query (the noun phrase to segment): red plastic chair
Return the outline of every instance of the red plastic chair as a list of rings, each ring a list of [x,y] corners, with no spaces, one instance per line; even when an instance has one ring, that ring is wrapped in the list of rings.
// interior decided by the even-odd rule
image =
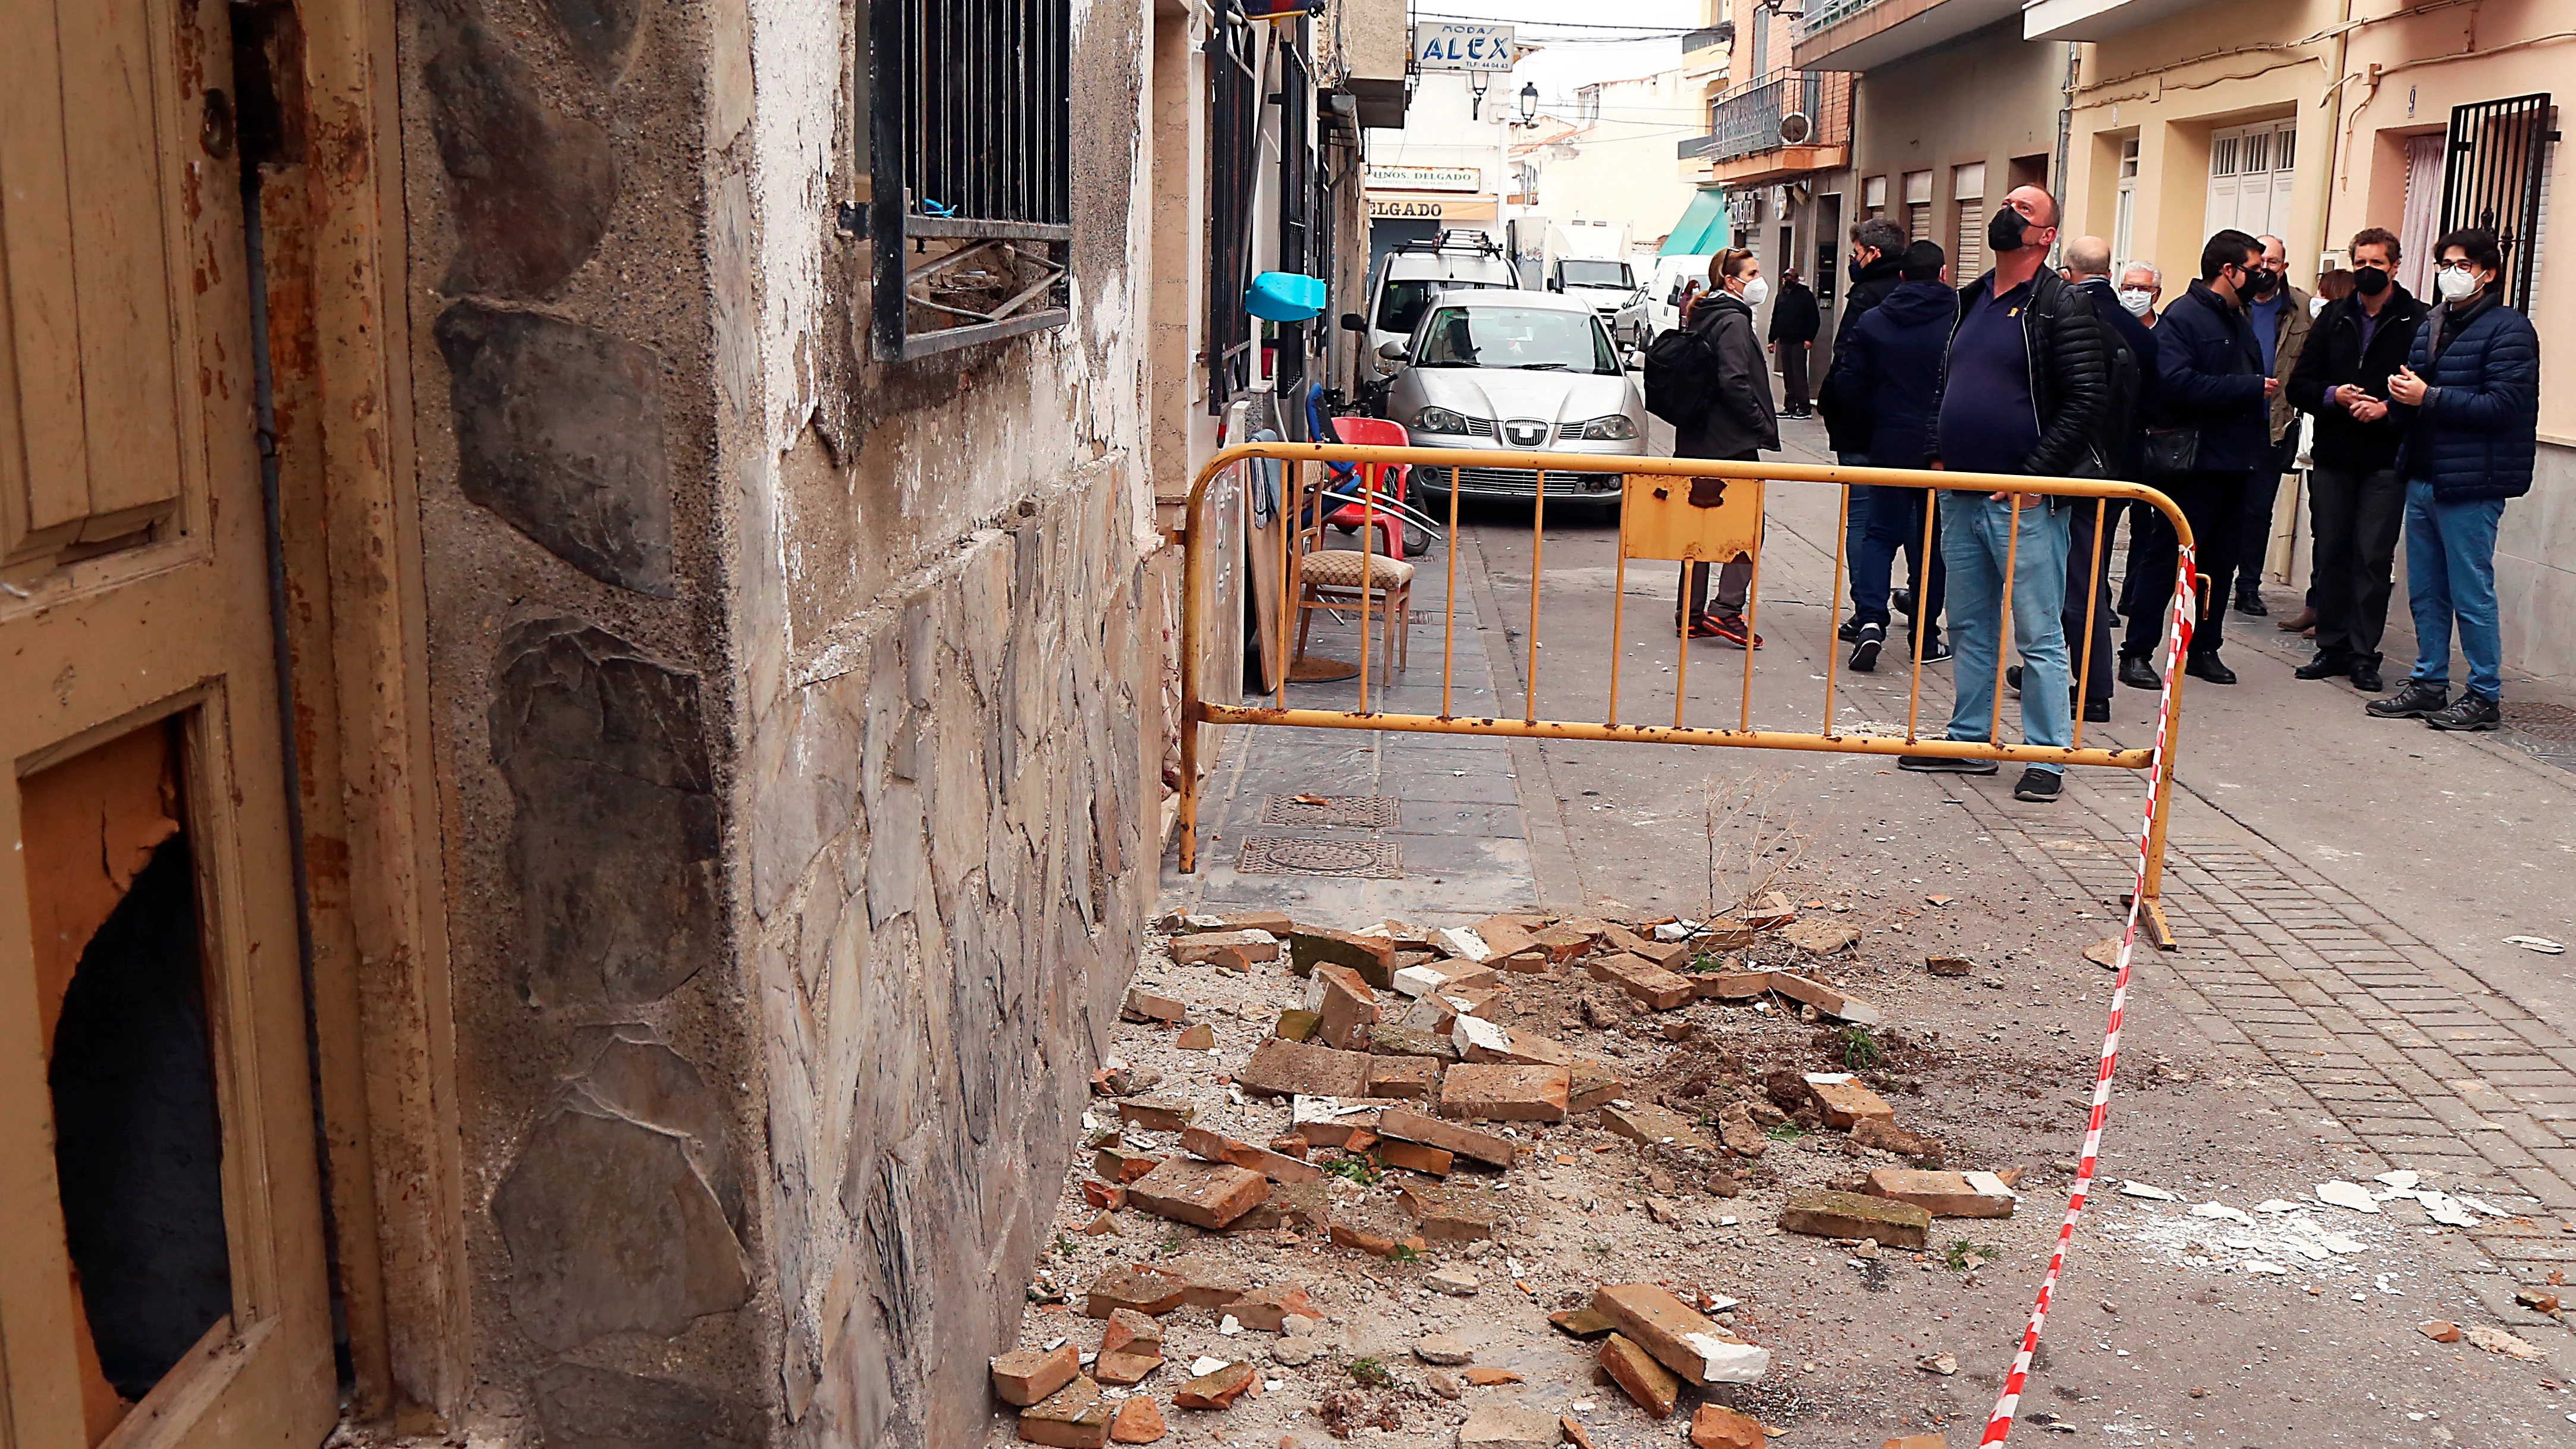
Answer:
[[[1344,415],[1331,420],[1338,441],[1356,445],[1408,447],[1410,440],[1406,428],[1392,420]],[[1357,464],[1364,490],[1401,501],[1405,499],[1406,468],[1391,464]],[[1376,522],[1386,541],[1382,553],[1399,560],[1404,558],[1401,517],[1381,508],[1376,511]],[[1369,514],[1361,503],[1345,503],[1328,516],[1328,523],[1356,531]]]

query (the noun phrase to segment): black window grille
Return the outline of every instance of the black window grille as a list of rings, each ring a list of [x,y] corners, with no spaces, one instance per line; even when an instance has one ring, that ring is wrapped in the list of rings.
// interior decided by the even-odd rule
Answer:
[[[877,244],[872,325],[879,357],[905,359],[1061,325],[1069,318],[1065,271],[1071,234],[1068,175],[1070,0],[875,0],[868,12],[871,184],[868,231]]]
[[[1277,101],[1280,119],[1278,271],[1308,274],[1313,237],[1314,187],[1317,172],[1310,141],[1312,94],[1307,65],[1297,42],[1281,46]],[[1276,385],[1281,398],[1288,400],[1292,433],[1303,436],[1303,387],[1306,370],[1308,327],[1303,323],[1282,322],[1276,325]],[[1302,31],[1305,22],[1290,22]]]
[[[2503,252],[2506,304],[2527,309],[2537,260],[2542,189],[2549,144],[2557,139],[2549,94],[2543,93],[2454,107],[2451,114],[2439,230],[2474,226],[2495,229]]]
[[[1209,113],[1207,279],[1203,329],[1210,415],[1222,415],[1235,393],[1249,386],[1252,351],[1251,319],[1244,307],[1244,295],[1250,284],[1251,230],[1259,147],[1261,53],[1259,28],[1244,16],[1241,0],[1218,0],[1205,47]]]

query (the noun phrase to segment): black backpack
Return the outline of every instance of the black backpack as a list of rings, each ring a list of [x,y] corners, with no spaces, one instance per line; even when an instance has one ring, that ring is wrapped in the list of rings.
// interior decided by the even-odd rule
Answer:
[[[1721,370],[1716,349],[1705,332],[1685,324],[1663,333],[1650,344],[1644,354],[1645,406],[1654,416],[1679,427],[1702,417],[1712,407]]]

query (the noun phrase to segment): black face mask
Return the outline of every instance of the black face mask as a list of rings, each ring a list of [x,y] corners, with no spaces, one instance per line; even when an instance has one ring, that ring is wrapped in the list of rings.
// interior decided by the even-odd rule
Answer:
[[[1989,220],[1987,238],[1989,249],[1998,254],[2018,251],[2024,244],[2029,222],[2016,210],[2007,205],[1996,212]]]
[[[2355,268],[2353,275],[2355,291],[2364,297],[2375,297],[2384,292],[2390,284],[2390,275],[2385,269],[2374,267]]]
[[[2248,284],[2249,295],[2256,298],[2268,297],[2278,288],[2279,277],[2267,267],[2253,270],[2249,273]]]

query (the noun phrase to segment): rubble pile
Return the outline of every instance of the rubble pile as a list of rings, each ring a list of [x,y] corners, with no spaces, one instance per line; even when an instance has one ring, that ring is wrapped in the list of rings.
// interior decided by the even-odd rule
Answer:
[[[1805,1132],[1842,1133],[1849,1154],[1888,1153],[1910,1163],[1788,1193],[1774,1231],[1845,1240],[1856,1254],[1926,1249],[1933,1217],[2004,1217],[2016,1202],[2006,1174],[1948,1171],[1942,1142],[1907,1130],[1878,1089],[1903,1080],[1883,1071],[1800,1072],[1698,1049],[1690,1006],[1712,1002],[1866,1062],[1901,1041],[1874,1006],[1834,983],[1834,959],[1858,942],[1857,928],[1802,914],[1776,893],[1752,909],[1707,921],[1500,914],[1461,928],[1416,928],[1392,921],[1347,933],[1267,913],[1166,919],[1173,971],[1128,992],[1123,1017],[1172,1036],[1191,1081],[1113,1058],[1093,1078],[1081,1234],[1110,1240],[1123,1260],[1076,1289],[1041,1271],[1030,1297],[1060,1319],[1044,1346],[993,1360],[992,1381],[1029,1443],[1154,1443],[1170,1431],[1164,1408],[1207,1416],[1281,1388],[1311,1367],[1327,1382],[1310,1411],[1326,1433],[1418,1433],[1446,1402],[1461,1445],[1589,1443],[1576,1417],[1503,1402],[1464,1402],[1468,1391],[1523,1382],[1492,1344],[1434,1332],[1415,1343],[1409,1364],[1343,1356],[1320,1299],[1369,1274],[1435,1301],[1498,1292],[1536,1298],[1542,1274],[1511,1255],[1510,1233],[1568,1156],[1552,1132],[1577,1131],[1595,1152],[1633,1152],[1648,1188],[1643,1205],[1656,1224],[1715,1221],[1687,1198],[1732,1198],[1766,1175],[1765,1154]],[[1618,1393],[1653,1420],[1687,1414],[1693,1443],[1762,1442],[1761,1426],[1729,1392],[1764,1379],[1773,1355],[1737,1323],[1735,1299],[1666,1282],[1600,1282],[1548,1320]],[[1197,1010],[1175,980],[1241,978],[1232,1008]],[[1213,1351],[1166,1360],[1169,1318],[1191,1342],[1214,1320]],[[1226,1051],[1212,1021],[1227,1016],[1262,1029],[1247,1050]],[[1638,1042],[1662,1059],[1639,1071]]]

